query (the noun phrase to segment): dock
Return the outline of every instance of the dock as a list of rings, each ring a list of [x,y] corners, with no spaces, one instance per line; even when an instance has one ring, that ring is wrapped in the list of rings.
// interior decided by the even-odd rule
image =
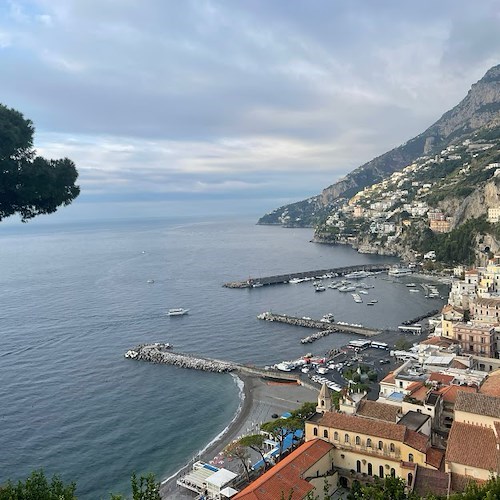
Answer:
[[[300,318],[283,314],[277,314],[270,312],[265,312],[257,316],[259,319],[267,321],[278,322],[306,328],[310,328],[322,330],[328,330],[332,332],[347,333],[351,333],[368,337],[377,335],[381,333],[381,330],[373,329],[358,325],[354,325],[345,323],[327,322],[304,317]]]
[[[266,285],[271,285],[288,283],[291,279],[296,278],[300,279],[309,278],[315,278],[320,279],[324,277],[340,277],[355,271],[380,272],[388,271],[392,265],[380,263],[382,264],[370,264],[350,266],[300,272],[254,278],[248,278],[247,280],[228,282],[223,284],[224,287],[231,288],[249,288],[258,287]]]
[[[171,346],[165,348],[165,344],[155,343],[149,344],[142,344],[128,350],[124,356],[129,359],[140,361],[145,361],[157,364],[165,364],[177,367],[217,373],[230,373],[235,372],[250,376],[281,380],[288,382],[302,383],[299,374],[288,374],[272,369],[268,369],[240,364],[222,360],[200,357],[190,354],[175,352],[171,351]]]

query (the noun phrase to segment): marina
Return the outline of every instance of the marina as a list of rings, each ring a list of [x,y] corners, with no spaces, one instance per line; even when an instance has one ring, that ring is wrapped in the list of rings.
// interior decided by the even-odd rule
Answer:
[[[372,273],[387,271],[391,268],[390,264],[367,264],[334,268],[301,272],[255,278],[250,278],[246,280],[229,282],[223,284],[224,287],[231,288],[252,288],[254,283],[258,283],[262,285],[271,285],[288,283],[293,284],[301,283],[302,281],[318,279],[327,279],[342,276],[353,275],[353,273],[358,273],[355,278],[363,278]]]

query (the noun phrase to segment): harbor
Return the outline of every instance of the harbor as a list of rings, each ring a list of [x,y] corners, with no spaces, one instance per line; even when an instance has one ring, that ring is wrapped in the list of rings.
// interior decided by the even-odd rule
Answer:
[[[363,277],[359,274],[357,275],[354,273],[372,273],[389,271],[391,264],[382,264],[367,264],[309,271],[270,276],[258,277],[240,281],[235,281],[224,283],[223,286],[229,288],[258,288],[265,285],[272,285],[299,282],[304,280],[319,279],[325,279],[346,276],[352,274],[351,278],[356,279]]]
[[[346,333],[351,333],[366,336],[368,337],[377,335],[381,333],[381,330],[368,328],[361,325],[342,322],[335,322],[320,320],[315,320],[308,317],[296,317],[283,314],[277,314],[270,312],[265,312],[258,315],[258,319],[274,322],[278,322],[301,327],[323,330],[327,330],[331,333],[339,332]]]

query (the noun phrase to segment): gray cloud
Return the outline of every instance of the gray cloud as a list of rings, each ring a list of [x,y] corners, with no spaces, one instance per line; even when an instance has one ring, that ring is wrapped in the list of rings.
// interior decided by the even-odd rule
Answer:
[[[69,156],[77,162],[83,191],[98,196],[147,197],[148,192],[168,196],[183,193],[224,197],[228,194],[287,197],[286,191],[305,197],[316,193],[353,168],[422,131],[449,108],[456,104],[491,65],[500,62],[499,14],[498,1],[486,0],[478,4],[465,1],[384,2],[354,1],[281,2],[273,0],[252,0],[244,2],[199,0],[179,1],[150,0],[146,2],[99,0],[11,0],[0,7],[1,101],[31,117],[37,128],[36,144],[46,156]]]

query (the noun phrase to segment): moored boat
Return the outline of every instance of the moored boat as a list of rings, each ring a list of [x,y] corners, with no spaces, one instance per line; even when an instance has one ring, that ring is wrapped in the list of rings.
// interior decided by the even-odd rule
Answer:
[[[189,311],[189,309],[179,308],[172,308],[167,311],[167,315],[170,316],[179,316],[187,314]]]

